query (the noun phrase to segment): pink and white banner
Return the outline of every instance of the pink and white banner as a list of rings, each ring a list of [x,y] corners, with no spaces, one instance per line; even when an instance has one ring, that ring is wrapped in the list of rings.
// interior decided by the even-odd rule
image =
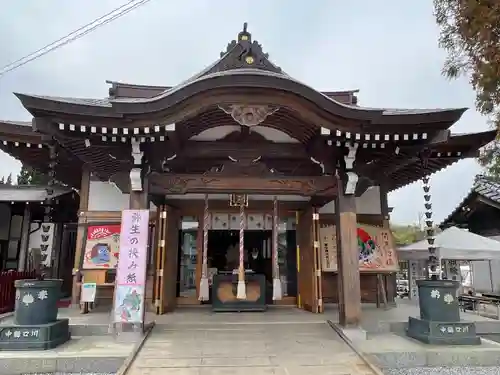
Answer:
[[[124,210],[122,213],[119,256],[115,286],[114,309],[114,321],[125,323],[143,323],[143,318],[146,284],[147,252],[148,246],[149,224],[149,210]]]

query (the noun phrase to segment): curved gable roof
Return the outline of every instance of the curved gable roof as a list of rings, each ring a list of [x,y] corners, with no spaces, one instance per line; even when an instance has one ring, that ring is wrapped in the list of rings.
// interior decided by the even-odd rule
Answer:
[[[247,92],[265,90],[276,98],[282,98],[283,94],[299,98],[315,105],[314,111],[323,112],[326,118],[320,126],[328,128],[333,120],[331,116],[365,124],[369,123],[385,125],[446,123],[447,128],[459,119],[465,109],[390,110],[382,108],[370,108],[357,106],[351,91],[348,96],[351,101],[341,100],[327,92],[322,93],[291,77],[271,61],[258,42],[253,40],[245,24],[237,39],[230,42],[217,61],[200,72],[175,87],[149,86],[150,87],[134,85],[136,90],[147,90],[156,94],[152,95],[143,95],[139,98],[121,97],[115,96],[117,86],[113,81],[110,90],[110,98],[98,99],[66,98],[36,95],[16,94],[28,110],[34,115],[56,113],[81,116],[119,118],[141,115],[146,116],[156,113],[171,113],[180,111],[178,105],[185,106],[187,100],[202,100],[201,96],[215,98],[216,91],[226,98],[238,89]],[[167,120],[175,122],[181,120],[172,118]],[[235,100],[239,100],[236,93]],[[245,98],[241,94],[239,99]]]

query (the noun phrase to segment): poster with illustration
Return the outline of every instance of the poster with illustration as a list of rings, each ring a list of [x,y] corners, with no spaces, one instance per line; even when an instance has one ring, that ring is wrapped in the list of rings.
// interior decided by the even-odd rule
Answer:
[[[389,272],[398,270],[398,263],[396,251],[393,245],[392,234],[390,230],[379,227],[366,225],[358,225],[357,230],[357,244],[359,260],[359,271],[376,271]],[[326,272],[338,272],[337,257],[336,229],[334,225],[324,225],[320,227],[320,235],[322,262],[322,269]]]
[[[114,310],[114,322],[131,323],[141,323],[143,320],[144,296],[144,286],[140,285],[117,285],[115,293]]]
[[[116,268],[118,263],[120,236],[120,225],[100,225],[96,226],[88,226],[82,269],[107,269]]]

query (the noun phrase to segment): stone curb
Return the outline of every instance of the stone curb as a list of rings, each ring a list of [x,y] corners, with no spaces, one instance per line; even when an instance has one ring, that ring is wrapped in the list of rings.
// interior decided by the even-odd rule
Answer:
[[[139,342],[135,346],[132,351],[120,367],[116,372],[116,375],[125,375],[128,371],[132,365],[152,331],[155,325],[155,321],[149,323],[145,333]]]
[[[43,373],[116,373],[127,357],[55,357],[23,358],[15,357],[17,358],[0,359],[0,375],[13,375]]]
[[[487,367],[500,366],[500,350],[497,348],[483,348],[480,350],[457,350],[447,351],[445,345],[442,350],[428,350],[400,352],[381,352],[370,353],[369,356],[379,367],[386,369],[396,369],[426,367],[438,367],[461,366],[468,367],[472,366]],[[481,339],[484,341],[489,342],[489,340]]]
[[[373,359],[368,356],[359,349],[342,331],[336,324],[329,320],[327,320],[328,325],[332,328],[345,343],[352,349],[355,354],[359,356],[364,363],[370,368],[374,375],[384,375],[379,365],[374,362]]]

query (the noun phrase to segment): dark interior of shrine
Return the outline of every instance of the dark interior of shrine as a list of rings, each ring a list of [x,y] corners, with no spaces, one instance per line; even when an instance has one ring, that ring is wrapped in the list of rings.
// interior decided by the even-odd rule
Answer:
[[[231,272],[239,267],[239,231],[235,230],[210,230],[208,234],[208,262],[209,268],[216,268],[219,272]],[[254,271],[256,273],[265,275],[268,281],[272,281],[272,254],[271,247],[272,231],[258,230],[246,230],[244,233],[244,251],[245,269]]]

